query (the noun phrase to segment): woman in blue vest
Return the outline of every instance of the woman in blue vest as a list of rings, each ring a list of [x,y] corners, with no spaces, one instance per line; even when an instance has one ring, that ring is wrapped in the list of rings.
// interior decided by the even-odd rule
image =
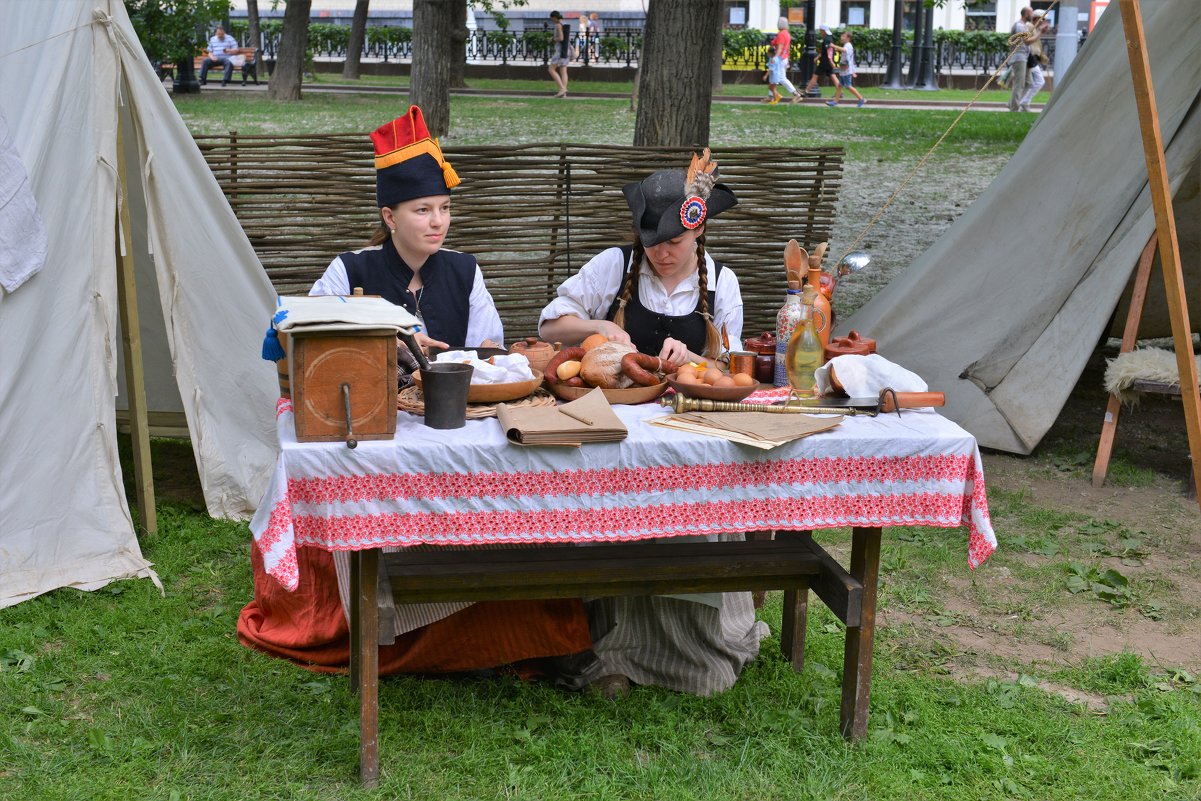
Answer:
[[[424,320],[428,336],[418,337],[424,346],[475,346],[502,340],[501,323],[474,257],[442,247],[450,221],[450,191],[460,180],[427,130],[419,108],[412,106],[406,115],[373,132],[381,229],[370,247],[338,256],[314,286],[311,295],[348,295],[356,287],[402,306]],[[587,618],[580,599],[405,605],[380,610],[396,642],[380,648],[380,673],[450,673],[486,670],[511,664],[521,676],[551,678],[560,686],[577,690],[598,674],[599,664],[592,652]],[[320,672],[346,668],[349,656],[349,632],[342,599],[348,597],[349,564],[344,553],[334,555],[314,547],[299,549],[301,585],[291,593],[265,574],[258,549],[252,549],[255,597],[243,610],[238,623],[239,639],[247,645]]]
[[[596,333],[633,345],[641,352],[675,362],[716,358],[720,350],[719,328],[724,324],[732,342],[740,342],[743,320],[742,301],[736,276],[707,253],[705,223],[737,203],[733,192],[716,181],[716,168],[707,151],[686,170],[662,170],[623,188],[632,216],[635,239],[632,247],[614,247],[601,252],[558,288],[558,296],[544,308],[540,320],[541,338],[573,345]],[[756,621],[750,592],[679,596],[648,596],[602,599],[587,604],[595,650],[605,674],[592,683],[603,695],[616,698],[628,692],[630,683],[661,686],[704,696],[730,688],[743,668],[757,657],[760,640],[768,634],[766,624]]]
[[[405,116],[378,128],[372,135],[377,173],[377,202],[382,223],[366,248],[338,255],[310,291],[311,295],[350,295],[352,289],[361,287],[366,295],[379,295],[422,319],[426,331],[417,338],[424,347],[501,347],[504,329],[474,256],[442,247],[450,226],[451,190],[461,182],[449,163],[444,160],[438,143],[430,137],[419,108],[413,105]]]

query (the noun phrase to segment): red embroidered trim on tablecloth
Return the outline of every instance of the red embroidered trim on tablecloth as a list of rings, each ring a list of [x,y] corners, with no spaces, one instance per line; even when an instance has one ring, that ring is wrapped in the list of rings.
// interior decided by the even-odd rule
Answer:
[[[276,414],[277,418],[284,413],[293,411],[292,399],[281,397],[277,399],[276,410]]]
[[[291,538],[289,534],[293,523],[288,498],[283,498],[273,506],[266,529],[254,542],[264,559],[265,571],[274,577],[288,590],[295,590],[298,585],[298,565],[294,543],[289,543],[281,554],[272,554],[273,549],[282,541]]]
[[[534,495],[541,497],[627,494],[772,485],[798,485],[872,482],[879,483],[945,481],[962,481],[974,466],[972,455],[940,455],[900,457],[851,457],[755,462],[512,473],[494,472],[422,474],[398,473],[364,474],[288,479],[288,495],[297,503],[321,504],[370,501],[383,499],[520,497]]]
[[[833,497],[763,499],[586,510],[578,509],[433,513],[420,512],[330,516],[296,515],[292,521],[297,545],[316,545],[333,550],[356,549],[372,545],[465,544],[496,542],[556,542],[625,540],[655,536],[695,535],[769,529],[816,529],[849,526],[913,526],[958,527],[961,523],[962,500],[959,494],[921,493],[909,495],[860,495]]]

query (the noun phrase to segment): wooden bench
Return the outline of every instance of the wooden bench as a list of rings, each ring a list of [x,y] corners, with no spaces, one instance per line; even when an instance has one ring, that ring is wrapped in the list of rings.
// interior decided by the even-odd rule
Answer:
[[[854,528],[850,573],[815,543],[809,532],[779,533],[776,540],[712,543],[600,544],[587,547],[556,545],[506,550],[437,548],[385,554],[381,557],[395,596],[399,602],[418,602],[608,597],[625,595],[785,589],[781,649],[796,673],[803,669],[808,597],[810,587],[846,626],[840,723],[843,736],[856,741],[866,735],[881,528]],[[379,777],[378,722],[378,611],[375,581],[361,581],[379,572],[381,552],[375,548],[350,554],[351,648],[350,683],[360,700],[360,775],[365,787],[375,787]]]
[[[260,83],[257,75],[258,55],[258,50],[251,48],[238,48],[229,51],[231,55],[240,55],[245,56],[245,60],[241,67],[234,67],[241,73],[241,83],[245,85],[249,77],[256,85]],[[174,78],[176,66],[175,62],[161,62],[158,67],[158,73],[161,79],[165,79],[169,76]],[[193,58],[193,74],[198,81],[206,55],[201,55]],[[223,70],[223,66],[217,65],[210,68],[210,72],[215,69]]]
[[[445,147],[445,153],[464,182],[454,191],[453,220],[446,246],[476,254],[510,340],[535,333],[538,315],[560,284],[602,248],[630,241],[630,217],[620,187],[663,167],[685,167],[692,153],[688,149],[554,143]],[[196,136],[196,140],[274,286],[282,294],[304,294],[339,252],[363,247],[378,224],[372,151],[366,133],[290,136],[248,135]],[[722,179],[737,193],[739,204],[710,223],[709,251],[737,274],[744,300],[745,337],[775,328],[775,315],[783,300],[782,246],[791,237],[810,247],[830,237],[842,172],[842,148],[716,148]]]

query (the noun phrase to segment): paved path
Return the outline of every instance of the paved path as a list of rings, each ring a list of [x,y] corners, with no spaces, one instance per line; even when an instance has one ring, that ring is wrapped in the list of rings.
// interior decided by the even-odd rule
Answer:
[[[967,101],[934,99],[938,93],[914,90],[914,99],[868,98],[867,108],[899,108],[915,110],[962,110]],[[306,92],[359,94],[368,93],[397,93],[397,87],[343,84],[306,83],[302,89]],[[450,90],[453,96],[467,96],[533,98],[549,99],[554,96],[550,88],[543,92],[524,90],[466,88]],[[266,91],[267,85],[265,81],[257,85],[234,82],[224,87],[211,81],[202,91]],[[565,100],[599,99],[629,99],[629,93],[611,92],[571,92]],[[760,96],[716,95],[712,102],[732,104],[763,104]],[[973,106],[973,110],[986,111],[1007,111],[1005,103],[993,101],[980,101]],[[809,98],[800,105],[815,107],[823,105],[825,100],[830,99],[832,92],[827,92],[823,98]],[[852,97],[850,102],[844,101],[841,110],[856,110]],[[1041,111],[1043,104],[1031,104],[1034,111]]]

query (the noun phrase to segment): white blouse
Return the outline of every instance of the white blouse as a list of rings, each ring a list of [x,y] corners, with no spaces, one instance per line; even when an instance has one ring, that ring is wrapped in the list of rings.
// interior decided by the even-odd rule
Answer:
[[[602,251],[581,267],[578,273],[565,281],[558,287],[558,296],[543,309],[538,324],[571,314],[585,320],[603,320],[620,288],[626,265],[621,249],[614,247]],[[643,306],[653,313],[680,316],[691,313],[697,306],[699,298],[699,277],[694,272],[669,293],[644,257],[639,274],[638,297]],[[726,268],[721,271],[715,287],[710,284],[715,293],[714,307],[711,311],[714,325],[720,331],[724,322],[733,349],[742,349],[743,305],[737,278],[731,269]],[[716,267],[712,258],[706,253],[706,269],[711,281]]]
[[[503,346],[503,325],[492,298],[485,285],[481,270],[477,263],[471,291],[469,297],[469,315],[465,343],[466,347],[476,347],[486,340],[491,340]],[[350,295],[349,281],[345,266],[340,257],[336,257],[324,273],[311,288],[309,295]]]

